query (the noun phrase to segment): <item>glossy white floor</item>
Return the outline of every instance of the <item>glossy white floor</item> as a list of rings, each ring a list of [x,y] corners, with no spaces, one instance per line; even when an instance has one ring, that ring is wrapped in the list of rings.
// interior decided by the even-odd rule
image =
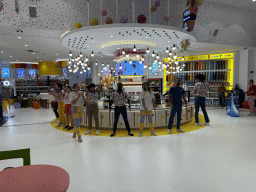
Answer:
[[[79,143],[73,139],[71,134],[59,131],[50,126],[49,122],[54,118],[54,114],[51,109],[44,109],[36,110],[30,108],[17,110],[11,109],[11,114],[16,116],[0,128],[0,151],[27,148],[31,148],[31,164],[46,164],[55,165],[63,168],[70,174],[70,181],[69,192],[78,192],[88,191],[107,192],[152,191],[156,192],[165,191],[213,192],[220,191],[234,192],[235,191],[255,191],[256,185],[255,181],[256,177],[256,116],[252,117],[247,116],[249,110],[242,110],[240,118],[232,118],[227,115],[225,109],[215,108],[209,108],[208,112],[212,122],[210,127],[206,127],[200,130],[188,133],[164,136],[135,138],[131,137],[124,138],[96,137],[82,136],[83,143]],[[0,171],[8,166],[22,166],[22,159],[0,161]]]

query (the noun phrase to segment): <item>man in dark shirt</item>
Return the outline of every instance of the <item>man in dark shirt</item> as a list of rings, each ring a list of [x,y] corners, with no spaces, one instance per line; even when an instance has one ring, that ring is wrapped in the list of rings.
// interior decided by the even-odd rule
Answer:
[[[180,130],[180,125],[182,110],[182,97],[185,103],[186,108],[187,107],[187,103],[185,95],[185,91],[184,90],[180,85],[181,82],[179,78],[177,79],[176,80],[176,85],[170,88],[169,94],[169,98],[170,106],[172,110],[171,109],[171,114],[169,120],[168,129],[168,133],[171,134],[171,131],[175,115],[177,112],[177,131],[180,132],[185,133],[181,128]]]

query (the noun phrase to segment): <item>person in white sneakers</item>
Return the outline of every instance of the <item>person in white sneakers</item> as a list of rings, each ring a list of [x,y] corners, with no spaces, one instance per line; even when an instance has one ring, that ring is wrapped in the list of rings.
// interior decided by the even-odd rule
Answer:
[[[91,133],[92,125],[92,119],[94,118],[96,129],[96,135],[99,135],[99,119],[98,117],[99,113],[99,109],[98,102],[99,96],[95,89],[96,85],[92,83],[87,88],[88,90],[85,95],[86,95],[86,109],[88,117],[88,130],[84,133],[87,134]],[[97,87],[99,90],[100,86],[100,85],[98,85]]]
[[[200,74],[195,77],[195,78],[197,82],[194,89],[194,93],[196,93],[195,100],[195,118],[196,126],[201,126],[203,125],[199,123],[198,112],[199,114],[199,107],[201,106],[202,111],[204,115],[205,121],[206,122],[202,124],[205,125],[210,126],[208,115],[206,111],[206,107],[205,102],[206,95],[209,89],[208,84],[204,82],[205,78],[205,76],[201,74]]]
[[[177,112],[177,131],[183,133],[185,133],[186,132],[181,129],[180,130],[180,125],[182,110],[182,97],[185,103],[186,109],[187,107],[187,103],[185,95],[185,93],[184,89],[180,86],[181,82],[180,78],[177,78],[176,81],[176,85],[170,88],[169,95],[169,101],[171,110],[171,114],[169,120],[168,129],[168,133],[171,134],[172,125],[173,125],[174,118]]]
[[[155,111],[154,107],[154,103],[155,99],[154,94],[151,90],[149,82],[145,82],[143,85],[143,91],[141,94],[141,109],[140,120],[139,133],[139,137],[142,137],[143,127],[144,129],[144,123],[146,115],[147,115],[149,124],[149,127],[152,135],[157,136],[154,130],[152,116],[153,118],[153,108]]]
[[[66,116],[66,126],[62,129],[66,129],[69,130],[73,129],[74,122],[71,114],[71,103],[70,98],[71,90],[72,90],[70,86],[66,86],[65,89],[64,103],[65,105],[64,113]],[[71,123],[71,126],[69,126],[69,123]]]
[[[81,135],[80,127],[82,122],[83,112],[83,107],[84,103],[86,100],[84,96],[84,93],[80,91],[80,87],[77,83],[73,85],[74,93],[73,91],[70,95],[70,100],[72,104],[72,116],[74,121],[74,125],[73,138],[76,138],[76,135],[78,135],[78,141],[81,142],[82,142]]]

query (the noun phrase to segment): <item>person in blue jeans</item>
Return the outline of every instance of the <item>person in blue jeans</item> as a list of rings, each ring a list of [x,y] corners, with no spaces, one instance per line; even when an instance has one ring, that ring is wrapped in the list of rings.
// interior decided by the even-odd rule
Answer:
[[[199,107],[201,106],[202,111],[204,115],[205,121],[206,122],[202,124],[205,125],[210,126],[208,115],[206,111],[206,107],[205,102],[206,95],[209,89],[209,88],[208,84],[204,82],[205,80],[205,76],[202,74],[200,74],[195,77],[195,78],[197,82],[195,86],[194,93],[196,93],[195,100],[195,116],[196,126],[201,126],[203,125],[199,123],[198,112],[199,114]]]
[[[112,137],[116,135],[117,126],[120,115],[122,115],[126,126],[127,132],[128,130],[128,135],[133,136],[135,135],[131,132],[131,131],[128,120],[127,115],[127,111],[125,103],[128,98],[128,97],[127,93],[123,91],[123,85],[122,83],[118,83],[117,86],[117,91],[113,93],[112,94],[112,98],[114,102],[115,107],[114,114],[114,125],[112,134],[109,136]]]
[[[171,134],[171,131],[174,120],[174,118],[177,112],[177,131],[183,133],[185,133],[186,132],[181,129],[180,130],[180,125],[182,110],[182,97],[185,103],[186,108],[187,107],[187,103],[185,95],[185,93],[184,89],[180,86],[181,82],[181,81],[178,77],[176,80],[176,85],[170,88],[169,93],[169,99],[171,111],[171,114],[169,120],[168,129],[168,133]]]

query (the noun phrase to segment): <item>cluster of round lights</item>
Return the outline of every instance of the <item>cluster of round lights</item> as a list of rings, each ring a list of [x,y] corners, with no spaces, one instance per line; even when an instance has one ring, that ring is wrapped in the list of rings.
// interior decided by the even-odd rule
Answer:
[[[84,59],[83,53],[82,55],[81,51],[76,57],[72,57],[73,55],[71,51],[70,52],[69,54],[70,58],[68,62],[68,67],[70,74],[71,72],[75,73],[78,72],[79,68],[80,65],[81,67],[80,71],[81,75],[82,73],[87,71],[88,70],[91,70],[90,66],[87,63],[89,60],[87,55]],[[93,57],[94,55],[93,50],[91,56]],[[73,71],[72,69],[73,66]],[[85,69],[87,68],[87,70]]]

